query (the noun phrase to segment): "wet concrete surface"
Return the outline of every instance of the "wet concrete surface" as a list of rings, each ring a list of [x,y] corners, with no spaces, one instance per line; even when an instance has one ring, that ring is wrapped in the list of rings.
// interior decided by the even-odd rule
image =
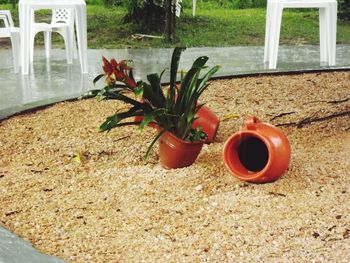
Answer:
[[[64,261],[58,258],[42,254],[35,250],[29,242],[22,239],[10,232],[5,229],[0,227],[0,263],[64,263]]]
[[[161,71],[169,68],[172,49],[142,49],[88,50],[88,57],[89,73],[81,75],[79,63],[76,59],[71,66],[65,62],[65,49],[54,49],[50,60],[45,59],[44,50],[35,50],[34,62],[31,66],[31,71],[29,75],[13,74],[11,50],[2,49],[0,53],[0,119],[4,118],[25,110],[68,99],[75,98],[90,89],[94,88],[92,81],[94,77],[102,72],[101,65],[101,59],[102,55],[108,58],[114,57],[118,60],[129,59],[133,61],[135,79],[145,79],[147,74]],[[230,76],[246,74],[273,72],[281,72],[329,69],[319,61],[319,46],[280,46],[277,70],[267,70],[263,62],[263,47],[243,47],[215,48],[189,48],[183,53],[180,63],[180,69],[188,69],[196,57],[203,55],[209,56],[208,66],[221,65],[221,68],[216,76]],[[335,68],[350,68],[350,46],[337,46],[337,63]],[[169,74],[165,73],[162,81],[167,82]]]

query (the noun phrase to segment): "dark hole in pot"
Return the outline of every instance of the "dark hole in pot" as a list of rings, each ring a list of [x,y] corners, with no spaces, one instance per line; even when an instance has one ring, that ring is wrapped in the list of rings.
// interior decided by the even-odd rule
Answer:
[[[248,171],[255,172],[261,171],[266,165],[268,161],[269,155],[268,150],[264,142],[259,139],[255,137],[246,137],[241,140],[241,141],[238,148],[238,155],[241,163]]]

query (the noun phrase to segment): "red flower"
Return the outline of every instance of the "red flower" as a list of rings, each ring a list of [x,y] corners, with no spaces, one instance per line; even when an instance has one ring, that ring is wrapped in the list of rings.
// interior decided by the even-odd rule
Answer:
[[[132,74],[132,68],[127,65],[127,61],[123,60],[118,63],[115,59],[111,59],[109,62],[105,57],[102,57],[103,65],[102,67],[105,73],[106,77],[106,81],[108,85],[112,85],[116,83],[116,81],[122,82],[123,83],[127,86],[131,88],[135,88],[137,87],[137,83],[136,82],[133,78],[131,72]]]
[[[113,69],[112,65],[109,62],[105,57],[102,57],[103,65],[103,69],[105,73],[109,75],[110,74],[112,73]]]

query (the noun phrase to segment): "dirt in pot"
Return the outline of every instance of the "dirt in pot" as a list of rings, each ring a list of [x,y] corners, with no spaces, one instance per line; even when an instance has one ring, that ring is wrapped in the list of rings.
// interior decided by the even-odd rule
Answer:
[[[266,165],[268,161],[269,155],[268,150],[264,142],[259,139],[255,137],[245,137],[247,138],[243,138],[239,145],[238,150],[238,154],[240,161],[242,164],[248,171],[253,172],[258,172],[262,170]]]

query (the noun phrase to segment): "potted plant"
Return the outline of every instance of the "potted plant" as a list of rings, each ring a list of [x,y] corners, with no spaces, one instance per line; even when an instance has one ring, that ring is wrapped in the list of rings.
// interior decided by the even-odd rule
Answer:
[[[218,70],[220,66],[214,66],[201,77],[200,72],[204,67],[209,57],[203,56],[196,59],[188,72],[181,77],[180,85],[176,85],[176,78],[181,54],[184,48],[175,48],[172,55],[170,73],[170,86],[162,86],[161,80],[164,70],[159,77],[158,73],[149,74],[147,77],[148,82],[142,81],[135,82],[132,72],[132,68],[128,66],[127,61],[124,60],[118,63],[115,59],[109,61],[103,57],[103,66],[104,74],[99,75],[94,79],[94,83],[105,76],[107,86],[100,90],[92,90],[85,97],[97,96],[102,99],[113,99],[122,101],[130,105],[129,109],[122,112],[118,112],[113,115],[108,117],[100,126],[100,131],[108,131],[114,128],[129,125],[138,125],[141,129],[150,124],[155,125],[159,131],[158,134],[151,143],[146,153],[145,157],[146,159],[152,147],[159,138],[160,142],[159,149],[160,161],[163,167],[168,168],[179,168],[191,165],[196,159],[207,136],[200,125],[193,129],[193,124],[197,118],[196,115],[203,105],[198,103],[198,99],[208,86],[207,82]]]

